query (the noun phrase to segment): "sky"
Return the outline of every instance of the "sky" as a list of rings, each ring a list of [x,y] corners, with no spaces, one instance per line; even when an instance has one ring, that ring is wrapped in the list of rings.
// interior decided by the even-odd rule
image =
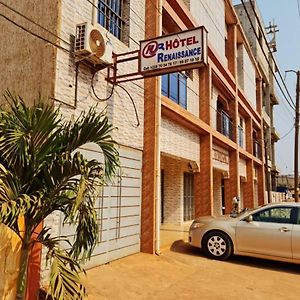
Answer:
[[[283,77],[285,76],[285,71],[291,69],[296,70],[300,70],[300,19],[297,0],[257,0],[258,6],[266,27],[273,18],[278,26],[279,31],[276,36],[277,46],[277,51],[275,55],[278,64]],[[276,143],[276,163],[282,174],[292,174],[294,169],[294,129],[292,129],[294,122],[294,116],[295,112],[289,107],[286,101],[278,89],[277,88],[277,93],[279,100],[279,105],[275,106],[275,126],[281,137],[281,140]],[[296,74],[292,73],[288,73],[286,76],[286,84],[291,95],[295,103],[296,87]],[[236,4],[241,3],[241,0],[234,0],[233,3]],[[286,135],[289,131],[290,133]]]

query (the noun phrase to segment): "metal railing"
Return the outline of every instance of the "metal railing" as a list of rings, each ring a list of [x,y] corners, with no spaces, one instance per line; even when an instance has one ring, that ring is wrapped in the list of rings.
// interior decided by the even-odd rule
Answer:
[[[261,159],[261,145],[257,140],[253,140],[253,155],[258,158]]]
[[[232,122],[230,118],[224,111],[220,111],[217,116],[218,120],[217,121],[218,125],[218,129],[217,130],[225,136],[232,140],[233,140],[233,126]]]

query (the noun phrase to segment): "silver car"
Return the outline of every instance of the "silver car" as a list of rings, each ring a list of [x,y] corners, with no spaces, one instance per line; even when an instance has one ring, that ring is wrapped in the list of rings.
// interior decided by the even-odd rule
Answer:
[[[212,258],[220,260],[226,260],[233,254],[258,257],[263,258],[300,263],[300,203],[287,202],[269,204],[231,216],[211,217],[202,217],[194,221],[191,226],[189,232],[189,243],[193,246],[201,248],[206,255]]]

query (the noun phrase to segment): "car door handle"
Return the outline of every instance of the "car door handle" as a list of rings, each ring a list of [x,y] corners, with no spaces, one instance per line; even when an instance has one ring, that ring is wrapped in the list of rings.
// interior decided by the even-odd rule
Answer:
[[[286,227],[282,227],[278,229],[280,230],[279,231],[283,232],[287,232],[292,231]]]

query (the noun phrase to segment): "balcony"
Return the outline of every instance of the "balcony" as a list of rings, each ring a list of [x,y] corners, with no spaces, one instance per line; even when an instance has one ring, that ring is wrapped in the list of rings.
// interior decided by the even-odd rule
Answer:
[[[280,173],[280,169],[275,165],[272,165],[271,172],[274,173],[279,174]]]
[[[253,143],[253,155],[257,158],[261,159],[262,154],[261,149],[261,144],[256,140],[254,140]]]
[[[277,131],[275,127],[272,127],[271,130],[271,136],[272,138],[276,143],[279,139],[280,141],[280,135],[278,131]]]
[[[217,118],[217,130],[225,136],[230,139],[233,140],[233,125],[231,120],[228,114],[227,114],[223,111],[219,111]]]

